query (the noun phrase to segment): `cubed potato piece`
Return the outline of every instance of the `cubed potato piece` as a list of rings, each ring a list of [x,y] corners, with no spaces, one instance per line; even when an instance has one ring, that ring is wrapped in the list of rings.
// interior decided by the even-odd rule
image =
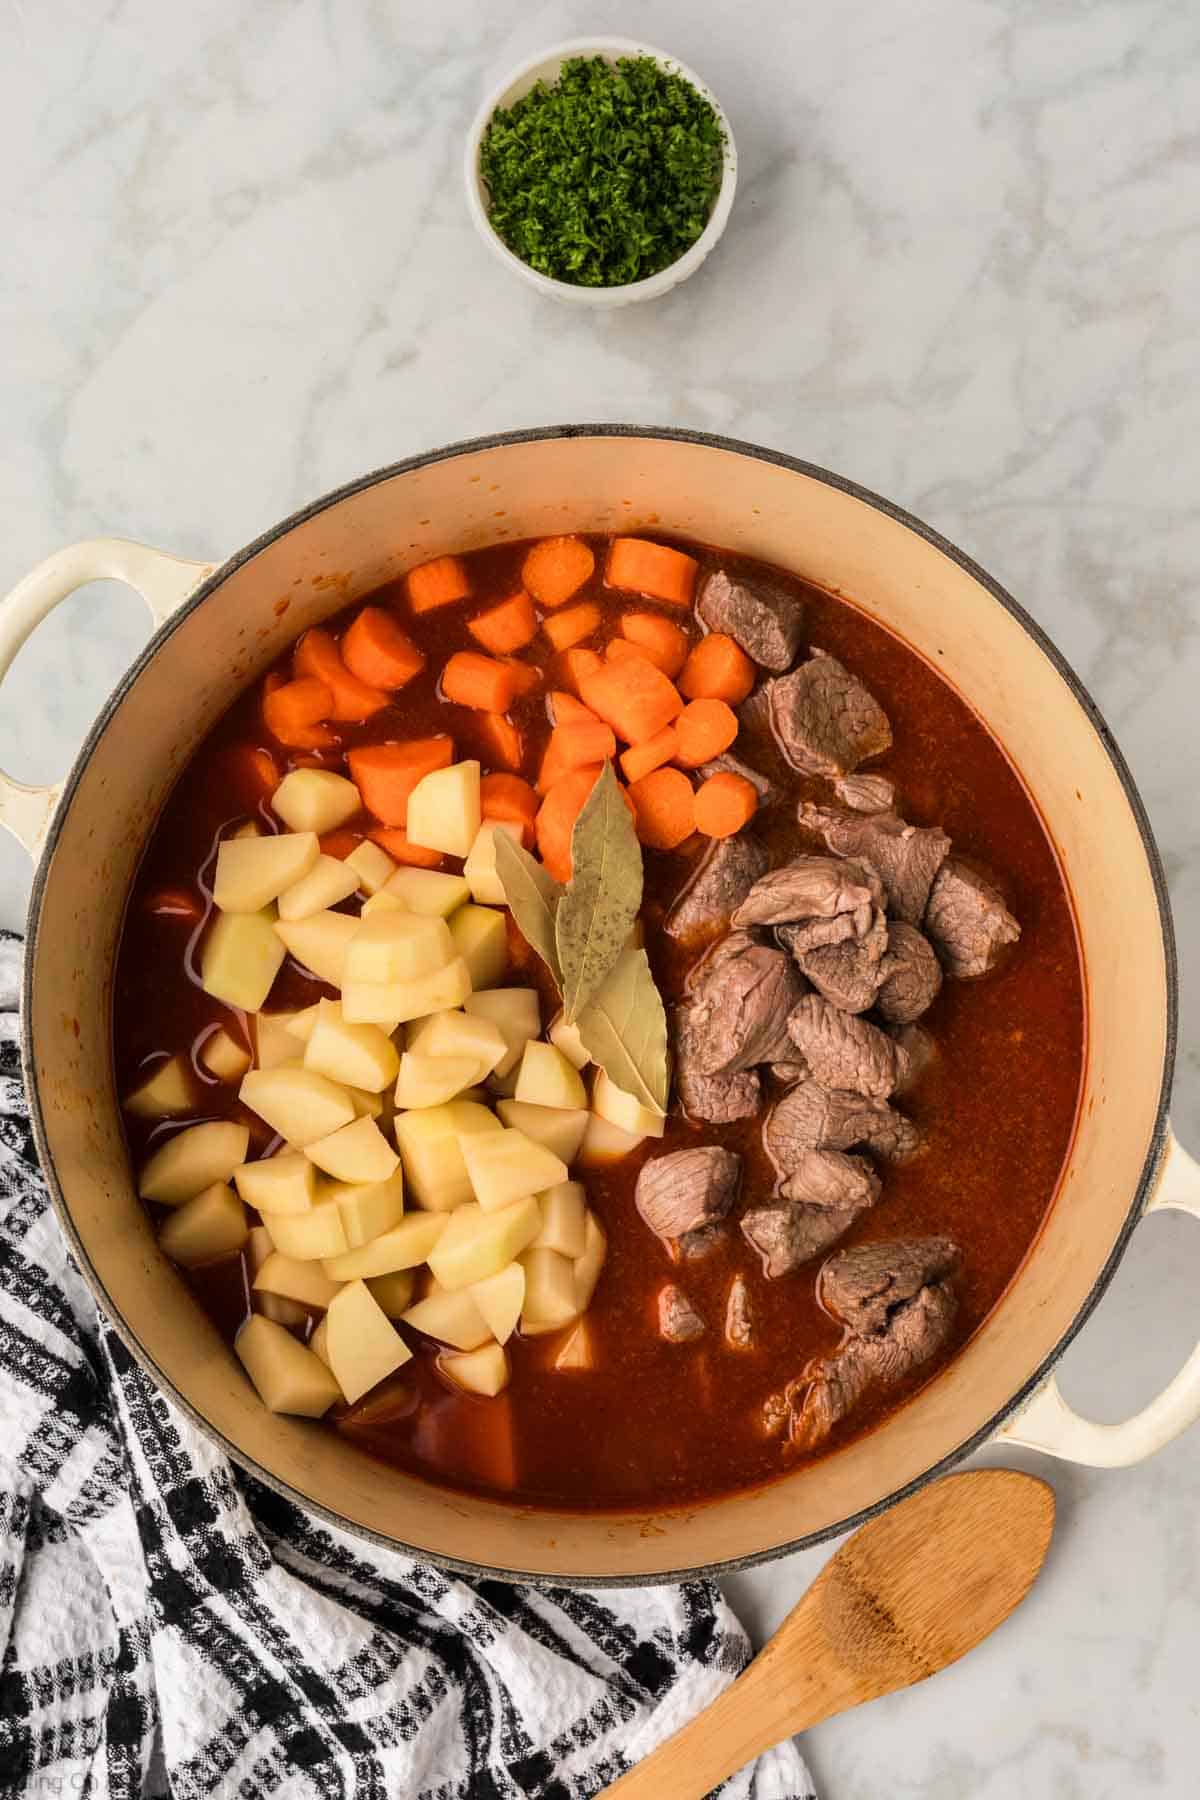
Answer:
[[[508,964],[506,914],[496,909],[466,903],[450,916],[448,923],[457,954],[463,959],[469,972],[471,990],[497,986],[502,979]]]
[[[285,950],[275,932],[274,911],[273,907],[255,914],[217,914],[208,928],[201,953],[201,985],[204,991],[221,1002],[249,1013],[257,1012],[264,1004],[284,959]]]
[[[193,1074],[189,1060],[180,1054],[159,1062],[148,1076],[126,1096],[122,1106],[128,1112],[141,1118],[163,1118],[193,1109],[195,1102]]]
[[[463,876],[443,872],[401,867],[388,881],[383,891],[410,911],[428,916],[447,918],[471,896],[469,886]]]
[[[469,885],[472,899],[479,902],[500,906],[506,905],[507,898],[503,884],[496,869],[495,833],[502,831],[518,842],[523,834],[519,824],[495,820],[485,820],[480,826],[464,863],[463,876]]]
[[[308,1340],[308,1348],[319,1358],[326,1368],[330,1368],[327,1337],[327,1319],[323,1316],[315,1326]]]
[[[318,861],[320,853],[317,836],[311,830],[241,839],[225,839],[219,845],[213,887],[214,904],[222,911],[237,914],[257,913],[306,876]]]
[[[574,1262],[552,1249],[536,1249],[531,1247],[522,1254],[520,1260],[525,1272],[526,1288],[521,1326],[560,1328],[570,1322],[579,1312]]]
[[[380,1307],[391,1320],[400,1319],[413,1302],[415,1286],[415,1272],[410,1268],[375,1277],[368,1280],[367,1285]]]
[[[539,1196],[543,1221],[542,1229],[531,1248],[553,1250],[572,1260],[584,1254],[586,1246],[586,1193],[581,1183],[568,1181],[546,1191]]]
[[[325,1345],[331,1370],[347,1402],[353,1403],[410,1359],[412,1352],[361,1280],[353,1280],[329,1304],[325,1322]]]
[[[372,1185],[389,1180],[399,1166],[399,1157],[370,1117],[362,1117],[305,1146],[304,1153],[315,1165],[337,1181],[353,1185]]]
[[[342,987],[344,966],[348,945],[358,930],[360,921],[353,916],[332,911],[316,913],[305,919],[277,922],[274,928],[278,938],[294,959],[319,979],[334,987]]]
[[[223,1027],[218,1027],[204,1041],[199,1050],[198,1059],[205,1071],[219,1081],[226,1083],[237,1082],[250,1066],[252,1061],[251,1053]]]
[[[585,1311],[591,1301],[607,1254],[607,1241],[606,1236],[595,1214],[589,1210],[585,1222],[585,1247],[582,1255],[575,1260],[574,1265],[578,1311]]]
[[[496,1212],[486,1213],[473,1202],[448,1215],[444,1231],[427,1258],[431,1272],[443,1287],[452,1291],[484,1281],[520,1255],[540,1229],[541,1211],[532,1195]]]
[[[325,999],[318,1003],[317,1015],[303,1053],[304,1066],[345,1086],[378,1093],[395,1081],[399,1068],[399,1055],[389,1036],[379,1025],[351,1023],[345,1020],[341,1003]]]
[[[493,1335],[468,1290],[464,1289],[456,1292],[442,1292],[419,1301],[405,1314],[402,1322],[414,1329],[460,1350],[473,1350],[487,1342]]]
[[[315,1167],[303,1153],[276,1155],[244,1164],[232,1172],[241,1199],[264,1215],[297,1216],[311,1211],[316,1199],[317,1187]]]
[[[418,1213],[405,1216],[394,1226],[365,1245],[323,1261],[324,1272],[333,1280],[367,1279],[401,1270],[416,1268],[426,1261],[435,1248],[448,1223],[447,1215],[433,1213]]]
[[[214,1262],[236,1254],[246,1242],[249,1227],[243,1204],[230,1187],[217,1181],[181,1205],[167,1217],[159,1231],[159,1241],[166,1254],[180,1266],[191,1268]]]
[[[381,1093],[373,1093],[359,1087],[347,1086],[345,1090],[357,1118],[370,1118],[377,1121],[385,1132],[389,1129],[393,1109],[390,1108],[390,1098]]]
[[[481,825],[480,765],[477,761],[465,760],[427,774],[414,787],[408,799],[406,830],[410,843],[466,859]]]
[[[516,1328],[525,1303],[526,1279],[522,1261],[514,1260],[491,1276],[461,1291],[469,1295],[492,1335],[500,1343],[506,1343]]]
[[[302,878],[279,895],[277,905],[279,919],[286,921],[300,920],[335,906],[358,891],[359,879],[357,873],[341,860],[320,854],[315,863]]]
[[[344,985],[342,996],[343,1017],[355,1023],[399,1024],[433,1013],[460,1006],[471,992],[471,977],[465,960],[457,955],[451,962],[427,976],[396,983],[357,983]]]
[[[665,1117],[651,1110],[632,1095],[616,1086],[603,1069],[598,1069],[593,1087],[592,1109],[598,1116],[631,1135],[661,1137],[665,1130]]]
[[[330,771],[301,769],[286,774],[271,798],[272,810],[294,831],[309,831],[320,835],[331,831],[344,824],[361,810],[361,798],[353,782]]]
[[[364,920],[385,912],[405,912],[410,910],[397,898],[384,890],[380,890],[363,901],[360,910],[360,920]]]
[[[604,1168],[624,1159],[644,1141],[643,1134],[627,1132],[592,1112],[588,1116],[586,1127],[578,1156],[579,1163],[586,1168]]]
[[[459,1144],[463,1134],[475,1131],[498,1131],[502,1128],[489,1109],[463,1102],[452,1103],[397,1115],[394,1128],[409,1193],[415,1205],[430,1211],[446,1212],[472,1200],[473,1191]]]
[[[406,1033],[406,1049],[433,1057],[471,1057],[480,1067],[474,1081],[481,1081],[502,1061],[508,1050],[502,1029],[490,1019],[467,1010],[475,995],[468,998],[463,1010],[445,1010],[415,1021]]]
[[[396,871],[397,865],[379,845],[367,840],[358,846],[345,860],[346,866],[354,872],[359,886],[369,897],[381,891]]]
[[[344,985],[362,983],[400,983],[427,976],[444,967],[456,954],[448,927],[443,919],[395,910],[385,910],[360,920],[359,928],[350,943],[344,965]]]
[[[590,1054],[583,1045],[577,1025],[568,1023],[560,1010],[548,1027],[547,1035],[550,1041],[571,1063],[575,1069],[582,1070],[587,1067],[591,1060]]]
[[[334,1202],[320,1200],[308,1213],[299,1215],[263,1215],[275,1248],[289,1257],[308,1262],[323,1261],[345,1254],[350,1248],[339,1208]]]
[[[497,1026],[504,1038],[505,1054],[492,1072],[498,1076],[506,1076],[517,1068],[526,1044],[539,1036],[541,1028],[539,998],[536,990],[528,987],[496,987],[472,994],[464,1004],[464,1010],[468,1015],[487,1020]]]
[[[396,1105],[405,1109],[422,1109],[442,1105],[464,1091],[474,1087],[482,1073],[478,1061],[470,1057],[452,1057],[426,1056],[419,1052],[406,1051],[401,1059],[395,1094]]]
[[[511,1099],[514,1095],[519,1073],[519,1061],[505,1074],[495,1073],[487,1079],[487,1091],[496,1098]]]
[[[317,1262],[296,1260],[274,1249],[264,1261],[252,1280],[254,1292],[288,1299],[307,1309],[324,1310],[339,1290],[339,1284],[328,1280]]]
[[[376,1183],[352,1184],[341,1182],[326,1182],[320,1192],[320,1200],[336,1202],[340,1212],[348,1249],[358,1249],[398,1225],[404,1213],[403,1174],[398,1167],[388,1179]]]
[[[252,1293],[252,1303],[264,1316],[284,1326],[297,1327],[307,1325],[309,1314],[307,1309],[296,1301],[272,1293]],[[250,1227],[243,1253],[252,1289],[255,1278],[269,1257],[277,1254],[265,1225]]]
[[[254,1066],[260,1069],[271,1069],[295,1063],[302,1053],[300,1038],[290,1029],[299,1015],[292,1012],[258,1012],[251,1023],[254,1045]]]
[[[323,1002],[319,1001],[313,1005],[298,1012],[286,1016],[287,1020],[286,1030],[304,1044],[308,1042],[318,1020]],[[337,1004],[330,1002],[325,1002],[325,1004]]]
[[[214,1184],[227,1182],[236,1168],[244,1162],[249,1141],[249,1127],[228,1121],[212,1121],[185,1128],[156,1147],[142,1168],[138,1183],[138,1193],[143,1198],[166,1206],[179,1206]]]
[[[485,1212],[497,1211],[528,1195],[537,1194],[567,1179],[567,1165],[553,1153],[518,1129],[506,1129],[496,1133],[484,1133],[459,1139],[476,1200]]]
[[[590,1114],[583,1110],[536,1106],[514,1099],[499,1099],[496,1104],[497,1111],[506,1127],[518,1130],[551,1152],[565,1165],[572,1163],[578,1156]]]
[[[511,1378],[511,1366],[506,1348],[493,1342],[467,1354],[442,1353],[437,1360],[438,1369],[453,1383],[464,1390],[487,1397],[495,1397],[507,1387]]]
[[[579,1318],[563,1342],[555,1357],[554,1366],[557,1371],[590,1371],[596,1367],[596,1355],[593,1329],[586,1318]]]
[[[239,1090],[240,1100],[294,1146],[302,1148],[352,1122],[355,1114],[343,1088],[326,1077],[309,1069],[280,1067],[270,1070],[253,1070],[244,1077]]]
[[[265,1406],[273,1412],[320,1418],[341,1395],[338,1382],[318,1357],[282,1326],[260,1314],[253,1314],[240,1329],[234,1342],[235,1351]]]
[[[587,1095],[578,1071],[568,1059],[554,1045],[532,1038],[526,1045],[522,1058],[515,1094],[516,1102],[549,1108],[587,1110]]]

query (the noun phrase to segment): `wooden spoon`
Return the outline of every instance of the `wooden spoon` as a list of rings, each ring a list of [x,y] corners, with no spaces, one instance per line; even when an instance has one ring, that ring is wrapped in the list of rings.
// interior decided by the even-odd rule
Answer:
[[[723,1780],[778,1742],[831,1716],[923,1680],[960,1658],[1002,1623],[1028,1593],[1048,1551],[1056,1507],[1048,1484],[1012,1470],[980,1470],[941,1479],[863,1526],[841,1546],[759,1656],[727,1691],[603,1794],[627,1800],[700,1800]]]

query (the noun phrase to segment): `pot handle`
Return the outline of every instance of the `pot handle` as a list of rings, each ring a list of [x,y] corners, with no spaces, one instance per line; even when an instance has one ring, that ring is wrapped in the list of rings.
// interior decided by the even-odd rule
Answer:
[[[116,579],[134,588],[145,602],[156,628],[161,626],[212,572],[217,565],[180,559],[145,545],[116,538],[93,538],[62,548],[33,569],[0,602],[0,683],[26,639],[51,611],[78,588],[96,579]],[[37,861],[64,783],[33,787],[17,782],[0,770],[0,821]]]
[[[1164,1390],[1135,1416],[1115,1425],[1098,1424],[1075,1413],[1065,1401],[1053,1375],[1021,1412],[999,1430],[994,1440],[1092,1467],[1118,1468],[1134,1465],[1154,1454],[1200,1418],[1200,1344]],[[1145,1214],[1166,1208],[1181,1211],[1200,1219],[1200,1165],[1170,1135],[1160,1167],[1157,1184],[1145,1208]]]

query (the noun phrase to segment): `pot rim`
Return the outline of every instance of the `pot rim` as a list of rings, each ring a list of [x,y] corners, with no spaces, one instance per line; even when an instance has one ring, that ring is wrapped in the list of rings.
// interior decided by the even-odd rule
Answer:
[[[377,1547],[426,1561],[466,1576],[499,1578],[540,1587],[620,1588],[711,1578],[762,1565],[850,1532],[950,1470],[987,1443],[1047,1379],[1106,1292],[1142,1214],[1165,1151],[1178,1030],[1178,976],[1176,946],[1165,871],[1142,798],[1127,763],[1098,705],[1063,654],[1025,608],[965,552],[907,510],[853,481],[806,460],[731,437],[683,428],[617,423],[541,426],[488,434],[416,454],[357,477],[299,508],[218,565],[152,636],[98,713],[66,778],[32,879],[21,995],[21,1056],[35,1144],[55,1209],[74,1256],[104,1316],[137,1363],[184,1414],[242,1470],[292,1504]],[[92,754],[127,695],[167,639],[232,573],[298,526],[352,496],[389,479],[459,457],[516,445],[604,437],[687,443],[746,457],[808,477],[863,502],[914,533],[974,579],[1014,618],[1063,679],[1091,723],[1115,771],[1134,818],[1150,870],[1160,923],[1166,980],[1163,1067],[1152,1135],[1129,1209],[1105,1263],[1074,1319],[1028,1380],[962,1443],[897,1491],[827,1527],[774,1547],[700,1565],[635,1576],[555,1575],[497,1567],[422,1549],[347,1519],[271,1473],[197,1411],[142,1347],[131,1327],[112,1304],[74,1226],[48,1145],[33,1059],[32,996],[43,897],[63,821]]]

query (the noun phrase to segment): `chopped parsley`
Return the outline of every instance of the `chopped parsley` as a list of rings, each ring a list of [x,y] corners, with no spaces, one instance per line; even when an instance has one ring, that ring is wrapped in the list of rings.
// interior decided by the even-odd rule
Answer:
[[[681,75],[662,69],[651,57],[623,58],[614,65],[598,56],[568,59],[553,86],[541,82],[511,107],[494,112],[481,143],[480,168],[490,196],[489,221],[510,250],[538,272],[580,286],[616,286],[645,279],[675,262],[703,233],[723,178],[723,132],[713,106]]]

